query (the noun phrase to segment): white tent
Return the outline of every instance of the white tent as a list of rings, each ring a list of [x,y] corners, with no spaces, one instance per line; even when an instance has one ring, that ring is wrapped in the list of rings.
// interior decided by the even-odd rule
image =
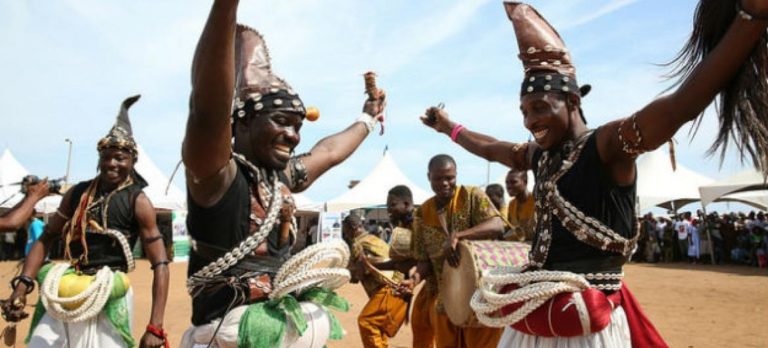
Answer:
[[[169,183],[167,178],[159,169],[143,149],[139,145],[138,150],[138,160],[135,167],[136,171],[147,181],[148,185],[143,190],[156,209],[177,210],[186,210],[186,197],[185,193],[172,183],[165,193]]]
[[[0,159],[0,202],[4,202],[1,207],[6,208],[12,207],[24,197],[20,192],[20,185],[17,185],[28,172],[16,159],[9,149],[5,149]]]
[[[767,200],[765,191],[768,187],[762,173],[753,169],[748,169],[732,176],[707,185],[703,185],[699,189],[702,205],[707,206],[710,202],[727,200],[738,201],[743,201],[747,204],[753,203],[762,204],[764,210]],[[749,191],[757,191],[755,192],[747,192]]]
[[[406,185],[412,191],[414,203],[419,204],[432,196],[429,192],[422,189],[415,184],[404,175],[395,162],[388,153],[385,153],[382,159],[370,173],[361,181],[351,189],[338,197],[325,203],[325,210],[329,212],[339,212],[359,208],[377,206],[386,204],[386,199],[388,191],[393,187],[397,185]]]
[[[299,193],[292,194],[297,211],[314,212],[318,212],[322,210],[322,203],[315,202],[303,194]]]
[[[21,186],[15,184],[20,182],[29,172],[18,162],[9,149],[6,149],[0,157],[0,202],[4,202],[0,208],[11,208],[21,201],[24,196],[20,191]],[[51,195],[40,200],[35,206],[35,210],[39,213],[49,214],[56,211],[61,203],[62,195]]]
[[[701,200],[700,199],[698,187],[712,183],[713,179],[697,173],[677,163],[677,169],[673,172],[670,159],[664,147],[642,155],[637,162],[637,194],[640,211],[657,206],[670,209]]]

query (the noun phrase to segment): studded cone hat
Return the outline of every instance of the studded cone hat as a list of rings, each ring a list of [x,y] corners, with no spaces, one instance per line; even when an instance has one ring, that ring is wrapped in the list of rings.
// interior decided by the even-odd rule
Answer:
[[[300,98],[292,89],[288,83],[273,73],[271,65],[271,60],[267,46],[261,34],[254,29],[244,25],[238,24],[236,29],[235,52],[236,82],[233,117],[244,118],[249,110],[254,110],[256,115],[276,111],[281,111],[297,113],[304,117],[306,116],[306,110]]]
[[[128,112],[129,108],[140,98],[140,94],[126,98],[122,103],[115,123],[106,136],[99,141],[97,145],[97,150],[100,151],[111,147],[126,150],[132,153],[135,158],[138,154],[138,150],[137,145],[134,139]]]
[[[521,96],[536,92],[559,91],[569,93],[574,93],[580,96],[586,95],[591,88],[588,84],[580,88],[576,81],[576,71],[569,52],[559,34],[534,8],[529,5],[517,2],[505,2],[504,6],[508,16],[512,23],[514,28],[520,52],[518,56],[524,65],[525,76],[521,89]]]

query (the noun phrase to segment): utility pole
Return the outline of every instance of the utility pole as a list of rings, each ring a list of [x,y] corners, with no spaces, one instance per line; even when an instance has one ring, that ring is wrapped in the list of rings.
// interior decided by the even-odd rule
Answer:
[[[70,175],[71,156],[73,143],[71,139],[67,138],[66,137],[65,142],[68,143],[68,153],[67,160],[66,173],[64,179],[64,187],[68,186],[68,182]]]

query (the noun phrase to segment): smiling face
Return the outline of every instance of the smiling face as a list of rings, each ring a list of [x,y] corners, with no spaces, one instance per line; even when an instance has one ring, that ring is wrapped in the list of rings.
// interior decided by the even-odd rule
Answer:
[[[580,119],[576,120],[572,119],[566,100],[566,96],[559,93],[542,93],[533,93],[524,95],[521,99],[520,108],[524,118],[524,125],[532,134],[536,143],[545,150],[549,149],[559,144],[571,136],[574,131],[575,122],[581,122]]]
[[[234,149],[256,164],[267,168],[279,170],[285,169],[293,151],[300,141],[300,130],[304,119],[296,113],[276,111],[268,114],[249,115],[237,121],[235,129],[235,138]]]
[[[99,161],[98,165],[99,171],[99,180],[103,188],[108,189],[113,189],[117,187],[126,180],[134,168],[135,158],[132,153],[126,150],[113,147],[107,147],[99,152]]]
[[[432,166],[429,168],[428,177],[432,189],[435,194],[438,203],[444,203],[449,201],[452,199],[456,185],[456,178],[457,174],[456,167],[453,163],[448,162],[440,165]]]
[[[506,189],[508,194],[513,197],[526,191],[527,185],[527,172],[510,170],[507,174],[505,182]]]

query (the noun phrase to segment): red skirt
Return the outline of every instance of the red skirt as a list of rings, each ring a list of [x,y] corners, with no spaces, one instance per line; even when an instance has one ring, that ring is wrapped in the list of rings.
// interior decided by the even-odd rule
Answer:
[[[574,295],[574,293],[561,293],[547,301],[523,319],[510,327],[526,334],[547,337],[570,337],[590,334],[598,332],[606,328],[610,323],[611,313],[616,306],[620,306],[625,310],[633,347],[667,347],[667,345],[643,312],[626,285],[622,284],[621,290],[612,293],[608,295],[599,290],[591,288]],[[517,303],[506,306],[501,310],[502,314],[507,315],[520,307],[525,303]],[[501,292],[508,292],[518,288],[517,285],[509,285]],[[577,299],[580,295],[582,300]]]

